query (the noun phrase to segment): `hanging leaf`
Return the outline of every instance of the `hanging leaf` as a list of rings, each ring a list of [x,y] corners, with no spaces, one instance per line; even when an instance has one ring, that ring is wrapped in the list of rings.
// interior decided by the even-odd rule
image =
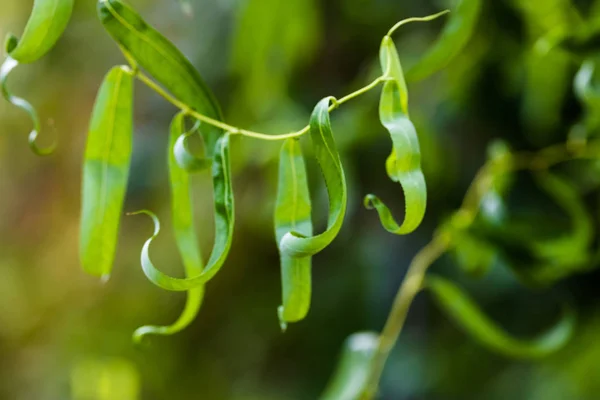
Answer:
[[[429,276],[426,280],[426,286],[431,292],[442,310],[467,333],[482,344],[494,351],[516,358],[537,358],[546,356],[561,349],[566,344],[573,334],[575,320],[574,316],[570,310],[566,310],[560,321],[552,328],[545,333],[532,340],[516,339],[505,332],[484,314],[481,310],[462,290],[446,279],[438,276]]]
[[[32,120],[33,128],[29,135],[29,144],[34,153],[42,156],[51,154],[57,146],[54,144],[47,148],[41,148],[35,143],[42,128],[35,108],[26,100],[12,95],[8,89],[7,83],[9,74],[21,63],[31,63],[43,57],[48,51],[52,49],[64,31],[72,14],[73,0],[35,0],[31,14],[21,39],[9,33],[5,40],[5,49],[7,56],[0,69],[0,85],[3,97],[10,103],[26,112]]]
[[[423,58],[407,71],[406,79],[410,81],[419,81],[433,74],[446,66],[462,51],[469,41],[472,36],[478,21],[482,6],[482,0],[460,0],[455,9],[451,13],[449,19],[437,41],[430,48]]]
[[[278,190],[275,211],[275,232],[277,243],[280,243],[285,234],[289,232],[296,232],[307,237],[313,235],[313,228],[311,218],[311,203],[305,166],[300,145],[297,139],[287,139],[282,146],[280,154]],[[282,330],[286,330],[287,322],[296,322],[305,318],[310,306],[311,296],[311,257],[291,257],[281,251],[282,305],[277,309]]]
[[[204,270],[200,273],[184,278],[177,278],[169,276],[159,270],[153,265],[149,255],[149,247],[160,231],[160,225],[156,216],[147,211],[140,212],[151,216],[155,224],[155,232],[144,244],[141,255],[141,264],[144,272],[148,279],[156,285],[164,289],[174,291],[185,291],[200,287],[214,277],[222,267],[230,250],[232,241],[234,224],[234,204],[233,191],[231,185],[231,176],[229,146],[229,135],[225,135],[217,141],[212,170],[214,196],[215,224],[216,228],[215,241],[210,257]]]
[[[397,51],[393,42],[387,35],[383,40],[380,53],[381,66],[388,80],[384,83],[380,103],[380,119],[382,123],[390,133],[393,145],[393,150],[386,162],[387,173],[392,180],[400,183],[404,191],[405,203],[405,217],[402,225],[398,225],[387,206],[375,195],[366,195],[365,200],[365,207],[370,208],[375,208],[379,214],[382,223],[385,229],[392,233],[399,234],[406,234],[415,230],[420,224],[424,216],[427,202],[427,192],[425,180],[421,168],[421,154],[417,134],[408,114],[408,93]]]
[[[360,398],[366,386],[373,359],[378,347],[379,337],[376,333],[370,332],[360,332],[352,335],[346,340],[339,363],[329,383],[320,400],[356,400]]]
[[[162,35],[147,23],[130,7],[117,0],[99,0],[98,5],[98,15],[103,25],[108,32],[119,45],[127,57],[134,60],[180,101],[190,108],[202,114],[217,120],[222,120],[222,113],[214,96],[194,67],[176,47]],[[205,136],[208,151],[214,150],[216,141],[224,132],[220,129],[212,126],[208,126],[202,131]]]
[[[311,256],[317,254],[331,244],[339,232],[342,226],[347,206],[347,188],[343,170],[333,136],[329,114],[329,104],[332,98],[326,97],[319,102],[312,113],[310,121],[310,135],[314,153],[323,174],[329,198],[329,213],[327,229],[323,233],[313,236],[308,235],[295,231],[291,231],[285,234],[281,240],[279,247],[282,254],[294,258]]]
[[[82,210],[80,232],[80,258],[84,270],[91,274],[108,278],[113,265],[120,221],[127,185],[132,149],[133,111],[133,78],[130,70],[125,67],[115,67],[107,74],[97,96],[91,119],[84,161],[82,189]]]
[[[195,228],[190,176],[186,170],[180,167],[176,159],[174,149],[180,137],[185,134],[185,113],[179,112],[172,121],[170,132],[170,141],[168,155],[169,174],[171,189],[171,208],[173,228],[178,249],[184,265],[186,276],[190,277],[202,273],[204,267]],[[202,303],[204,292],[203,285],[188,291],[185,307],[177,321],[168,326],[144,326],[137,329],[134,334],[134,341],[139,342],[146,335],[150,334],[169,335],[174,334],[184,329],[192,323],[199,311]]]

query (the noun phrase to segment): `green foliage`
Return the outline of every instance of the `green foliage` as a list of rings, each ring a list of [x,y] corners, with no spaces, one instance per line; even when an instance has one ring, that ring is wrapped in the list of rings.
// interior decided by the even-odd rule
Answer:
[[[385,162],[388,177],[403,187],[405,208],[403,223],[397,223],[388,207],[376,195],[366,195],[364,205],[377,211],[382,227],[398,236],[416,231],[424,219],[427,203],[427,187],[421,165],[421,149],[418,133],[410,118],[407,80],[421,80],[449,65],[468,44],[474,34],[485,3],[480,0],[460,0],[438,40],[405,76],[392,34],[401,26],[411,21],[431,21],[447,12],[399,21],[383,38],[379,54],[381,75],[367,85],[340,99],[328,95],[316,104],[305,129],[273,136],[226,124],[220,105],[200,74],[178,48],[149,24],[131,7],[118,0],[98,0],[98,18],[131,65],[112,68],[100,88],[92,116],[84,159],[80,240],[81,266],[90,274],[107,278],[113,265],[132,154],[134,78],[140,81],[179,109],[171,124],[167,149],[173,230],[186,277],[171,277],[153,265],[149,248],[160,231],[160,220],[150,211],[138,211],[153,218],[155,230],[141,250],[141,268],[151,283],[168,291],[187,291],[186,307],[171,326],[143,326],[134,332],[135,342],[150,334],[171,335],[187,327],[199,313],[206,285],[224,267],[232,245],[235,221],[231,145],[234,135],[269,141],[284,141],[279,154],[279,174],[274,216],[275,237],[281,264],[282,302],[277,312],[282,329],[305,318],[310,309],[312,257],[326,249],[339,236],[348,210],[349,194],[347,181],[329,115],[344,104],[382,84],[378,119],[390,135],[393,150]],[[575,80],[575,91],[586,112],[574,127],[571,141],[536,152],[513,152],[502,141],[491,145],[487,162],[475,178],[460,209],[454,213],[412,261],[382,334],[362,333],[349,337],[338,369],[322,400],[370,398],[375,394],[384,364],[402,329],[412,301],[422,289],[429,289],[439,305],[465,332],[494,351],[514,357],[540,358],[564,347],[574,329],[574,318],[570,309],[553,329],[533,341],[512,338],[488,318],[462,290],[444,278],[426,275],[429,267],[446,252],[453,252],[461,269],[477,277],[490,272],[498,259],[508,262],[517,276],[527,283],[549,285],[594,266],[595,256],[590,253],[595,231],[584,199],[575,184],[548,169],[574,159],[598,159],[599,152],[588,140],[600,125],[596,75],[597,59],[586,52]],[[287,1],[250,1],[241,15],[233,53],[233,67],[238,76],[246,76],[240,92],[256,116],[283,99],[292,69],[315,50],[319,40],[316,5],[311,1]],[[573,48],[569,49],[569,32],[581,19],[568,0],[556,0],[547,4],[514,0],[513,5],[526,18],[532,50],[527,56],[523,112],[533,135],[555,126],[566,94],[560,90],[568,77]],[[36,111],[28,102],[12,95],[7,88],[8,75],[18,64],[36,61],[52,48],[66,27],[73,7],[73,0],[36,0],[22,40],[10,35],[6,42],[7,57],[0,71],[1,92],[8,101],[29,113],[34,125],[29,142],[36,153],[47,154],[51,149],[39,149],[35,142],[41,126]],[[531,171],[546,198],[563,211],[572,229],[550,238],[534,238],[511,225],[508,196],[518,171]],[[192,198],[192,174],[209,172],[212,178],[215,228],[214,243],[208,260],[204,263],[194,222],[194,202]],[[315,235],[308,177],[299,139],[307,133],[328,194],[328,214],[326,230]],[[188,146],[187,140],[198,133],[203,149],[195,154]],[[244,51],[249,40],[258,48],[256,52]],[[523,269],[511,256],[531,263]],[[255,27],[257,16],[264,16],[264,24]],[[194,125],[190,130],[185,127],[189,119]]]

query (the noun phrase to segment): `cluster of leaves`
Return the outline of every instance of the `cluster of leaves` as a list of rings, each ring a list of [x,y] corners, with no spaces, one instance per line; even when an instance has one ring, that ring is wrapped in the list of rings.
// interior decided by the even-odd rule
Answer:
[[[274,220],[275,236],[281,259],[282,303],[277,312],[282,329],[306,317],[311,303],[311,259],[332,243],[343,226],[348,199],[346,181],[330,120],[330,113],[346,102],[382,84],[378,118],[390,134],[392,151],[385,163],[388,177],[402,186],[405,204],[404,220],[399,224],[381,198],[371,194],[364,198],[366,208],[376,209],[384,229],[399,236],[415,231],[425,216],[427,196],[418,135],[409,115],[407,80],[422,80],[446,66],[470,40],[482,9],[482,0],[460,0],[436,43],[405,75],[392,36],[399,27],[411,21],[429,21],[445,13],[400,21],[383,38],[380,50],[381,77],[344,98],[326,97],[316,104],[306,128],[285,135],[268,135],[242,129],[226,124],[218,102],[202,78],[185,56],[132,8],[119,0],[98,0],[98,17],[130,65],[111,68],[99,90],[91,119],[83,169],[80,253],[82,266],[88,273],[108,279],[113,265],[133,149],[134,79],[138,79],[181,110],[172,119],[167,156],[171,188],[172,226],[186,274],[185,278],[170,277],[152,264],[149,248],[161,229],[157,217],[149,211],[139,211],[153,218],[156,230],[143,246],[141,257],[142,270],[150,281],[165,290],[188,292],[185,308],[178,320],[168,326],[142,326],[133,335],[137,342],[148,334],[174,334],[189,325],[201,308],[205,285],[222,269],[231,248],[234,229],[234,196],[231,173],[230,136],[241,135],[264,140],[283,140],[279,160],[279,178]],[[591,220],[575,188],[569,182],[547,171],[548,166],[573,158],[585,158],[595,154],[587,138],[598,130],[600,118],[597,81],[598,61],[591,50],[598,34],[592,22],[580,30],[572,30],[567,12],[558,30],[546,25],[531,27],[531,36],[540,58],[531,61],[532,69],[549,58],[558,63],[565,57],[575,57],[582,66],[575,79],[575,91],[587,110],[582,121],[574,127],[567,147],[550,148],[535,155],[512,154],[503,143],[491,147],[490,159],[476,179],[461,209],[439,229],[434,240],[441,244],[441,252],[452,251],[465,271],[481,277],[501,253],[525,283],[547,285],[595,265],[598,256],[589,253],[593,236]],[[399,293],[398,304],[382,334],[360,333],[349,338],[340,366],[323,399],[357,398],[365,390],[373,396],[389,347],[383,343],[394,343],[412,299],[422,289],[429,289],[446,313],[483,344],[502,353],[519,357],[541,357],[562,347],[572,332],[573,318],[569,311],[554,329],[534,341],[514,339],[486,316],[463,291],[445,278],[424,274],[436,257],[415,258],[416,274],[408,276]],[[22,39],[9,35],[5,44],[7,56],[0,73],[3,97],[29,114],[34,126],[28,141],[37,154],[50,154],[54,148],[40,149],[35,142],[41,128],[35,109],[26,101],[11,94],[6,87],[9,73],[20,63],[35,62],[52,48],[69,22],[74,0],[36,0]],[[515,228],[507,222],[509,194],[516,170],[536,169],[536,182],[573,222],[571,232],[550,240],[526,240],[513,234]],[[215,226],[214,245],[206,262],[201,254],[194,222],[190,175],[209,171],[212,176]],[[328,225],[323,233],[313,233],[310,193],[300,138],[308,133],[312,150],[323,176],[329,199]],[[193,135],[202,141],[202,152],[192,154],[186,142]],[[514,0],[525,13],[537,12],[518,0]],[[527,260],[528,268],[521,268],[516,260]]]

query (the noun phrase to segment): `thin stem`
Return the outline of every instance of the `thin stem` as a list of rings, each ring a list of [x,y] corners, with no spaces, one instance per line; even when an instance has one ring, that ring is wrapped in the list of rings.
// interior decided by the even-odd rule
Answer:
[[[402,331],[410,307],[414,299],[422,287],[426,272],[431,265],[442,255],[451,248],[453,239],[447,232],[435,235],[432,241],[419,251],[410,264],[408,271],[397,293],[390,313],[381,334],[377,352],[370,367],[368,380],[361,400],[370,400],[374,398],[388,357]],[[581,146],[576,149],[571,149],[565,144],[554,145],[543,149],[535,153],[523,152],[512,154],[509,162],[494,165],[498,160],[491,160],[484,164],[477,173],[466,194],[461,207],[457,212],[463,218],[460,222],[462,227],[466,228],[475,220],[481,200],[492,184],[494,168],[500,168],[500,172],[507,173],[522,170],[535,170],[545,169],[560,163],[577,159],[595,159],[600,157],[600,139]]]
[[[439,235],[417,253],[410,265],[407,273],[398,291],[386,323],[380,337],[379,346],[372,363],[367,385],[364,393],[362,399],[367,400],[372,399],[375,395],[377,391],[379,381],[389,354],[393,348],[403,328],[409,309],[414,299],[423,287],[423,283],[427,269],[448,249],[449,241],[447,237]]]
[[[311,127],[307,126],[298,131],[286,134],[272,135],[261,133],[239,128],[209,117],[199,113],[177,99],[166,91],[149,77],[138,69],[134,67],[135,76],[143,83],[173,105],[198,120],[229,132],[232,134],[237,134],[258,139],[272,141],[284,140],[290,138],[299,137],[306,134]],[[342,104],[363,94],[374,88],[386,79],[384,76],[380,76],[372,82],[352,93],[334,102],[329,108],[330,113]]]
[[[402,26],[412,22],[427,22],[435,19],[450,12],[450,10],[446,10],[442,11],[435,14],[423,17],[414,17],[405,19],[395,24],[388,32],[387,36],[391,37],[396,30]]]

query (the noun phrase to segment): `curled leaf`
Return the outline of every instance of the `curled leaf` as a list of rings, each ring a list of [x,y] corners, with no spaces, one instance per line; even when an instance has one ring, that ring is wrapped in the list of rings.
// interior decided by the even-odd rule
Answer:
[[[133,119],[133,78],[129,69],[125,67],[115,67],[106,76],[99,90],[92,114],[84,159],[82,190],[82,210],[80,230],[80,258],[84,270],[93,275],[108,277],[113,265],[120,221],[128,180],[132,149]]]
[[[30,147],[34,153],[41,156],[50,155],[56,149],[56,143],[46,148],[41,148],[37,145],[36,141],[40,131],[41,131],[41,124],[36,110],[29,102],[22,98],[15,96],[8,90],[7,83],[8,77],[11,71],[15,69],[19,64],[18,61],[8,56],[0,68],[0,87],[3,97],[10,103],[26,112],[29,116],[33,124],[33,127],[29,135],[28,141]]]
[[[200,172],[209,169],[212,163],[212,159],[204,157],[204,154],[196,155],[188,148],[187,140],[196,133],[201,125],[200,121],[197,121],[195,125],[189,130],[180,134],[172,147],[173,154],[176,162],[180,168],[188,172]]]
[[[171,204],[172,222],[177,246],[184,265],[186,276],[194,276],[201,273],[204,267],[194,223],[194,218],[190,176],[186,170],[180,166],[176,158],[174,150],[176,144],[185,132],[185,114],[180,112],[173,119],[170,130],[170,141],[168,155],[169,172],[171,191]],[[172,324],[168,326],[144,326],[137,329],[134,333],[134,341],[140,342],[144,336],[149,334],[168,335],[174,334],[184,329],[192,323],[199,311],[202,303],[204,292],[204,286],[199,286],[188,291],[185,307],[179,318]]]
[[[327,229],[323,233],[312,236],[296,231],[290,231],[282,237],[279,247],[282,254],[295,258],[315,255],[330,245],[339,232],[343,223],[347,205],[347,190],[345,178],[339,155],[334,141],[328,109],[331,98],[329,97],[321,100],[314,109],[310,121],[310,135],[314,153],[324,177],[329,197],[329,213]]]
[[[149,249],[152,242],[160,231],[159,221],[154,215],[148,212],[142,212],[151,216],[155,224],[155,231],[152,237],[145,242],[141,254],[141,264],[144,272],[148,279],[156,285],[164,289],[174,291],[185,291],[200,287],[214,277],[224,264],[230,249],[232,241],[234,224],[234,204],[233,191],[231,185],[231,177],[229,147],[229,135],[225,135],[217,141],[212,169],[214,197],[215,223],[215,240],[211,254],[206,266],[202,272],[185,278],[176,278],[163,273],[154,266],[149,255]]]
[[[33,152],[40,156],[49,155],[55,150],[56,143],[46,148],[40,148],[36,142],[41,126],[36,110],[30,103],[23,99],[12,95],[8,89],[7,82],[9,74],[21,63],[31,63],[41,58],[53,47],[64,31],[71,16],[74,0],[35,0],[31,14],[24,31],[23,35],[20,39],[9,33],[5,40],[5,49],[8,54],[0,69],[0,84],[3,97],[10,103],[26,112],[32,120],[33,128],[29,135],[29,144]]]
[[[176,47],[162,35],[142,19],[135,10],[118,0],[99,0],[98,5],[98,15],[103,25],[108,32],[119,45],[127,57],[132,59],[143,68],[154,78],[180,101],[187,106],[207,116],[217,120],[222,120],[222,113],[214,96],[194,67]],[[208,151],[214,150],[217,139],[224,134],[221,129],[212,126],[208,126],[202,131],[205,136]]]
[[[429,276],[426,280],[426,288],[430,290],[442,310],[458,325],[468,334],[491,350],[516,358],[537,358],[546,356],[561,349],[566,344],[573,334],[575,322],[574,316],[570,309],[565,309],[564,314],[557,324],[546,332],[533,339],[527,340],[514,338],[499,327],[496,323],[489,319],[475,303],[462,290],[446,279],[438,276]]]
[[[311,218],[311,202],[305,166],[300,145],[297,139],[287,139],[282,146],[280,154],[278,189],[276,202],[274,223],[277,243],[280,243],[285,234],[292,231],[297,232],[307,237],[313,234],[313,228]],[[304,318],[309,310],[311,298],[311,257],[291,257],[282,251],[280,255],[281,261],[282,296],[282,305],[277,309],[282,330],[286,330],[287,322],[296,322]]]
[[[416,81],[424,79],[448,65],[456,55],[460,53],[466,45],[473,34],[479,17],[482,6],[482,0],[460,0],[455,9],[451,13],[448,21],[438,39],[419,62],[407,71],[406,78],[410,81]]]
[[[381,122],[390,133],[393,145],[393,150],[386,162],[387,173],[392,181],[400,183],[404,192],[405,202],[405,216],[402,226],[398,224],[385,204],[376,196],[371,194],[365,197],[365,207],[374,208],[378,211],[383,227],[390,232],[397,234],[406,234],[415,230],[420,224],[424,216],[427,202],[427,192],[425,180],[421,168],[421,156],[418,138],[414,125],[409,119],[408,108],[408,93],[397,51],[393,42],[390,37],[386,36],[381,44],[380,59],[382,68],[388,78],[383,87],[379,110]]]
[[[373,332],[362,332],[351,335],[346,341],[341,356],[340,360],[331,380],[323,394],[319,400],[356,400],[360,398],[367,384],[372,361],[377,350],[379,341],[379,335]]]

